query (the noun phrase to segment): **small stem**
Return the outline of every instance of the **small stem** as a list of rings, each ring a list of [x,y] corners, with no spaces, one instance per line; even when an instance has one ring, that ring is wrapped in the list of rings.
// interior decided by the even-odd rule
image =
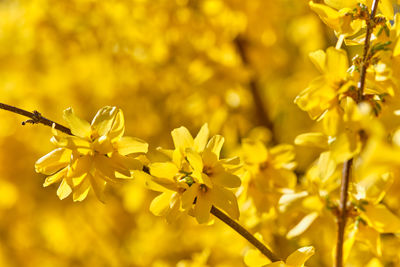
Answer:
[[[337,237],[336,256],[336,267],[343,267],[343,249],[345,229],[347,217],[347,208],[348,192],[350,177],[352,163],[354,159],[349,159],[344,163],[342,171],[342,176],[340,192],[340,201],[339,208],[338,223],[337,221],[338,227]]]
[[[372,6],[371,14],[370,15],[369,20],[367,20],[367,25],[365,41],[364,46],[362,63],[361,64],[360,79],[358,83],[358,102],[361,102],[363,99],[363,95],[365,86],[366,76],[367,69],[369,65],[368,60],[370,45],[370,41],[371,37],[374,27],[373,22],[377,11],[377,7],[379,2],[379,0],[374,0]]]
[[[274,127],[273,123],[269,117],[269,114],[261,95],[260,90],[257,83],[257,81],[254,77],[250,79],[249,84],[250,90],[252,95],[256,110],[257,114],[261,124],[262,124],[270,130],[272,135],[272,143],[277,143],[274,139]],[[242,62],[245,67],[250,67],[250,62],[247,55],[245,47],[245,41],[239,37],[234,40],[234,42]]]
[[[216,207],[212,206],[211,211],[212,214],[216,217],[222,221],[238,233],[254,246],[264,255],[268,258],[273,262],[282,260],[270,250],[262,243],[249,232],[242,226],[234,220],[232,219]]]
[[[0,104],[0,109],[6,110],[27,117],[31,119],[21,123],[25,126],[25,123],[31,123],[33,124],[38,123],[53,127],[53,123],[55,128],[56,129],[69,135],[73,135],[70,129],[62,125],[48,119],[42,116],[39,112],[35,111],[33,113],[13,106],[1,103]]]

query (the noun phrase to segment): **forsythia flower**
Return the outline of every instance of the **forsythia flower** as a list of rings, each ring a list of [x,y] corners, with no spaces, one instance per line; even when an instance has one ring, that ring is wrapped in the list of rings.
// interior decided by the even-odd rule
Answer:
[[[245,257],[245,261],[248,266],[253,267],[257,267],[261,266],[268,267],[303,267],[305,262],[315,253],[314,247],[311,246],[307,247],[303,247],[298,249],[287,257],[286,262],[282,261],[279,261],[267,264],[265,263],[270,260],[264,258],[260,256],[258,252],[253,249],[249,251],[256,253],[248,253]]]
[[[140,160],[126,155],[131,154],[146,153],[148,149],[148,144],[139,139],[131,137],[123,137],[125,127],[123,114],[121,110],[115,107],[106,106],[98,111],[91,124],[83,120],[76,116],[71,108],[64,110],[64,117],[73,135],[68,135],[58,132],[53,128],[53,135],[51,142],[59,147],[41,158],[36,162],[35,167],[36,171],[50,176],[46,178],[43,186],[48,186],[54,183],[61,181],[57,194],[61,200],[73,193],[73,201],[81,201],[85,199],[91,187],[99,199],[102,200],[104,188],[107,183],[113,183],[117,182],[121,179],[131,178],[131,170],[141,170],[143,165]]]
[[[296,251],[289,255],[285,262],[281,261],[277,262],[274,262],[270,264],[268,264],[264,267],[303,267],[305,262],[315,253],[315,251],[314,247],[310,246],[308,247],[303,247],[296,250]]]
[[[213,205],[222,209],[235,219],[239,218],[239,211],[236,197],[233,192],[226,188],[234,188],[239,187],[241,182],[238,176],[232,173],[237,169],[238,159],[232,159],[224,160],[220,159],[220,152],[225,139],[221,136],[217,135],[211,138],[208,143],[208,127],[206,123],[194,140],[185,126],[175,129],[171,132],[175,145],[175,149],[172,153],[168,153],[172,156],[172,162],[154,163],[149,166],[151,174],[155,182],[164,187],[163,193],[154,199],[151,205],[151,211],[157,215],[167,215],[167,219],[172,219],[172,214],[177,215],[177,211],[189,211],[193,213],[199,223],[204,223],[209,220],[210,212]]]
[[[266,148],[264,144],[259,140],[245,139],[242,142],[242,154],[245,167],[247,171],[243,184],[245,196],[251,198],[258,211],[263,211],[268,212],[270,208],[276,208],[278,201],[283,189],[292,188],[296,187],[296,176],[292,170],[296,167],[294,150],[294,146],[282,144],[271,148]]]
[[[310,54],[310,57],[312,61],[320,71],[322,75],[313,80],[308,87],[299,94],[295,100],[295,102],[302,110],[307,111],[312,119],[317,119],[326,116],[326,111],[329,111],[338,104],[338,95],[347,91],[354,82],[348,81],[348,61],[346,52],[344,50],[331,47],[329,47],[326,52],[319,50]]]

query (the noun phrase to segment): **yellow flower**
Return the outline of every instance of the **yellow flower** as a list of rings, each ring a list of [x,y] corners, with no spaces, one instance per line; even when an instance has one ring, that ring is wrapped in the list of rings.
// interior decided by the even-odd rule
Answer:
[[[302,110],[307,111],[312,119],[319,119],[332,115],[326,113],[333,112],[337,112],[336,108],[338,104],[338,95],[345,92],[355,83],[348,80],[348,61],[346,52],[344,50],[331,47],[329,47],[326,52],[319,50],[310,54],[310,57],[312,61],[320,71],[322,75],[314,79],[306,89],[304,90],[296,97],[295,102]]]
[[[98,111],[91,124],[83,120],[76,116],[71,108],[64,110],[64,118],[73,135],[68,135],[58,132],[53,128],[53,136],[50,141],[58,147],[54,150],[41,158],[36,162],[35,167],[36,171],[50,176],[46,178],[43,186],[48,186],[54,183],[61,181],[57,194],[61,200],[73,193],[73,201],[81,201],[85,199],[91,187],[99,199],[103,201],[103,194],[104,188],[107,183],[114,183],[119,181],[119,179],[128,179],[132,177],[131,170],[141,170],[143,165],[137,158],[126,155],[133,154],[136,156],[140,153],[146,153],[148,148],[148,144],[139,139],[131,137],[123,137],[124,131],[124,119],[122,111],[115,107],[106,106]]]
[[[289,255],[285,262],[281,261],[275,262],[265,265],[265,267],[303,267],[305,262],[315,253],[315,251],[314,247],[310,246],[308,247],[303,247],[296,250],[296,251]]]
[[[249,139],[244,139],[242,142],[242,152],[244,164],[248,174],[243,182],[245,190],[244,191],[247,197],[251,198],[258,210],[268,212],[270,208],[276,208],[283,189],[294,188],[297,181],[296,175],[292,171],[296,165],[294,161],[295,155],[293,146],[283,144],[267,149],[261,141]]]
[[[357,1],[350,0],[346,2],[330,0],[331,1],[325,1],[328,5],[321,4],[315,3],[311,1],[309,3],[311,9],[318,14],[321,19],[325,24],[331,28],[338,34],[342,34],[349,35],[353,34],[357,32],[361,29],[362,23],[360,20],[354,20],[352,14],[352,8],[356,7]]]
[[[175,150],[167,152],[172,158],[171,162],[154,163],[149,166],[153,181],[163,188],[155,188],[155,190],[164,192],[154,199],[150,208],[153,213],[157,215],[166,215],[168,219],[172,219],[172,215],[177,216],[179,211],[191,211],[199,223],[204,223],[209,221],[211,208],[213,205],[222,209],[235,219],[239,218],[239,211],[236,197],[233,192],[226,188],[235,188],[240,186],[240,178],[232,173],[237,170],[239,161],[237,158],[231,159],[220,159],[220,152],[224,142],[224,137],[217,135],[211,138],[208,143],[208,127],[206,123],[194,140],[185,126],[175,129],[171,132],[175,146]]]

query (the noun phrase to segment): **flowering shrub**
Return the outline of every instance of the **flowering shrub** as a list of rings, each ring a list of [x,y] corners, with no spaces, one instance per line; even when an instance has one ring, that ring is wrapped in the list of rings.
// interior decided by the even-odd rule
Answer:
[[[8,68],[0,68],[4,101],[16,105],[0,104],[0,108],[28,117],[27,123],[51,126],[51,145],[41,141],[48,133],[45,127],[25,128],[27,135],[22,135],[12,118],[4,116],[4,127],[0,131],[4,179],[0,179],[0,212],[5,219],[0,224],[5,233],[0,246],[0,266],[284,266],[399,266],[400,200],[399,196],[400,136],[399,68],[400,50],[398,3],[389,0],[299,1],[184,1],[128,1],[102,2],[78,0],[53,2],[36,1],[0,2],[0,11],[5,19],[0,24],[0,57]],[[90,123],[76,115],[71,107],[64,110],[64,124],[57,118],[56,103],[68,103],[82,114],[106,103],[114,105],[101,108]],[[50,189],[41,191],[30,170],[22,174],[33,157],[50,150],[52,144],[54,150],[35,161],[35,170]],[[18,106],[36,106],[56,119],[50,120],[36,111],[30,112]],[[58,183],[56,194],[63,202],[54,200],[52,185]],[[31,102],[21,96],[29,93],[36,96]],[[147,140],[125,136],[126,131]],[[44,94],[27,91],[30,85]],[[200,129],[194,138],[188,129]],[[165,217],[167,223],[153,215]],[[72,202],[65,199],[72,194]]]

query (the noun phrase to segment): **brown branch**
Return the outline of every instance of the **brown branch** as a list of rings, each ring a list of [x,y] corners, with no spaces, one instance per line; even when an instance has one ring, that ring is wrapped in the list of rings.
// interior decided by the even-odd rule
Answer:
[[[369,59],[370,41],[373,30],[375,26],[374,23],[374,19],[377,11],[377,7],[379,2],[379,0],[374,0],[372,6],[372,8],[370,16],[368,20],[366,21],[367,25],[366,34],[363,53],[363,58],[361,64],[360,79],[358,83],[358,102],[361,102],[363,99],[363,94],[365,86],[367,69],[369,65]]]
[[[31,118],[28,120],[21,123],[24,125],[27,123],[37,124],[41,124],[53,127],[54,124],[55,129],[56,129],[69,135],[73,135],[70,129],[62,125],[48,119],[44,117],[37,111],[29,112],[25,110],[9,105],[1,103],[0,104],[0,109],[6,110],[26,117]]]
[[[342,176],[340,192],[340,199],[338,219],[338,226],[337,239],[336,250],[335,267],[343,267],[343,249],[344,241],[345,229],[347,218],[347,210],[348,192],[351,175],[351,170],[353,162],[353,159],[349,159],[344,163],[342,171]],[[374,0],[372,6],[371,13],[367,21],[367,25],[365,41],[364,45],[363,56],[360,75],[360,79],[358,83],[358,102],[363,101],[363,94],[365,86],[367,69],[369,65],[369,61],[370,41],[373,30],[375,26],[374,24],[374,20],[377,10],[379,0]]]
[[[340,199],[338,219],[337,245],[336,248],[336,267],[343,267],[343,249],[345,229],[347,218],[347,209],[348,191],[350,178],[351,170],[353,159],[349,159],[344,163],[342,171],[342,176],[340,192]]]
[[[256,238],[242,226],[234,220],[232,219],[216,207],[212,206],[211,210],[211,214],[212,214],[216,217],[222,221],[238,233],[254,246],[264,255],[268,258],[273,262],[282,260],[270,250],[261,242]]]
[[[261,95],[260,90],[258,86],[257,80],[253,77],[249,80],[249,86],[253,99],[256,108],[256,112],[260,123],[266,127],[271,131],[272,137],[272,142],[275,143],[273,131],[274,127],[273,123],[269,117],[269,114]],[[247,55],[245,45],[246,47],[246,41],[238,36],[234,41],[236,48],[244,66],[249,68],[251,64]]]

